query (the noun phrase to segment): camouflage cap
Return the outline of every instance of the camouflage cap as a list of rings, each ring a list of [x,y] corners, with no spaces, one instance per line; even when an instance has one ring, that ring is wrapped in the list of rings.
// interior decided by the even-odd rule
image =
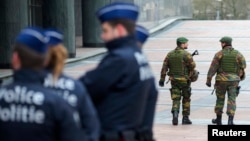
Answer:
[[[177,38],[176,42],[179,43],[177,42],[181,43],[185,43],[188,42],[188,39],[184,37],[181,37]]]
[[[221,38],[220,41],[220,42],[227,43],[232,43],[232,38],[228,36],[225,36]]]

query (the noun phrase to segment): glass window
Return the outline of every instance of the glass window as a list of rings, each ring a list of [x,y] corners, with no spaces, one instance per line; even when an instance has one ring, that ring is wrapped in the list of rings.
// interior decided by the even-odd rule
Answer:
[[[43,0],[28,0],[29,12],[29,25],[37,26],[41,26],[42,28],[43,24],[43,17],[42,12],[43,14],[42,10]]]

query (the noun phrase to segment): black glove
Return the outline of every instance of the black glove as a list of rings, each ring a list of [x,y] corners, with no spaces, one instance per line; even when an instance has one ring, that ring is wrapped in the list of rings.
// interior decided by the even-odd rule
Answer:
[[[206,84],[208,87],[211,87],[211,81],[207,81]]]
[[[160,80],[159,83],[159,84],[162,88],[164,85],[164,81]]]

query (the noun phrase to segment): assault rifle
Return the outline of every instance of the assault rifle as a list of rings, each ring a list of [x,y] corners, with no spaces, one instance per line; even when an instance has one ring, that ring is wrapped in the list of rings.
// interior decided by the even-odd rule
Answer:
[[[199,54],[198,50],[195,50],[192,54],[192,56],[196,55],[200,55]]]
[[[214,88],[211,94],[212,96],[215,90],[215,88]]]

